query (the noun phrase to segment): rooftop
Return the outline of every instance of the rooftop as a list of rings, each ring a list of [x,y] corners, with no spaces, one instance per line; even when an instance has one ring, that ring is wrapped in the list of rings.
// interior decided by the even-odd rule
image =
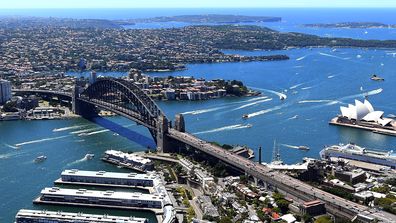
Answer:
[[[157,201],[162,202],[163,198],[164,197],[154,194],[144,194],[136,192],[125,192],[105,191],[101,191],[81,189],[69,189],[54,187],[50,188],[44,188],[41,192],[42,195],[53,195],[76,196],[84,197],[101,198],[109,198],[121,200],[142,200]]]
[[[38,210],[28,210],[22,209],[17,213],[16,218],[21,217],[26,217],[40,219],[44,219],[71,220],[81,222],[100,222],[107,223],[113,222],[136,223],[146,223],[149,221],[144,218],[128,217],[113,216],[105,215],[97,215],[77,213],[63,212],[54,212]]]
[[[154,180],[158,179],[157,175],[153,173],[147,173],[143,174],[135,173],[122,173],[116,172],[96,171],[88,171],[73,169],[71,170],[65,170],[60,174],[63,176],[80,176],[93,177],[108,178],[129,179],[146,180],[150,180],[154,181]]]

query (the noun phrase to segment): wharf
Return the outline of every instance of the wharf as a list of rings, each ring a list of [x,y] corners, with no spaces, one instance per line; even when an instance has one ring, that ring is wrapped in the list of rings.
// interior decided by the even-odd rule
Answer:
[[[118,161],[106,158],[101,158],[102,161],[117,165],[118,166],[125,168],[126,168],[136,171],[140,173],[145,173],[147,172],[139,168],[135,167],[132,165],[128,163],[125,163]]]
[[[342,123],[337,121],[338,119],[338,117],[334,117],[329,123],[331,125],[336,125],[341,126],[355,128],[370,131],[374,133],[386,135],[392,136],[396,136],[396,130],[392,130],[388,129],[374,127],[364,126],[356,124]]]
[[[88,186],[95,186],[109,188],[117,188],[136,189],[144,190],[148,191],[151,195],[151,193],[154,193],[154,191],[153,187],[136,186],[130,185],[109,184],[92,183],[86,182],[72,182],[64,181],[60,178],[55,181],[54,182],[55,185],[69,185]]]
[[[41,200],[41,195],[32,201],[35,204],[40,204],[59,205],[67,205],[81,207],[101,208],[108,209],[108,208],[115,209],[129,210],[138,211],[146,211],[155,213],[158,217],[159,214],[162,218],[163,213],[164,213],[162,209],[148,208],[142,207],[122,206],[111,205],[97,204],[77,203],[70,202],[64,201],[51,201]]]

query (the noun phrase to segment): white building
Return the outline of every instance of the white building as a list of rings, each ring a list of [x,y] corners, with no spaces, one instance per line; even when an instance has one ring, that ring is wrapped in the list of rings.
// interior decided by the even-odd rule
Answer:
[[[12,95],[11,92],[11,82],[6,80],[1,80],[0,78],[0,104],[4,104],[9,100],[10,100]]]
[[[384,111],[375,111],[373,107],[369,101],[368,100],[364,100],[364,102],[358,101],[360,100],[355,100],[355,105],[349,104],[348,107],[341,106],[340,108],[342,117],[346,118],[350,120],[362,121],[371,122],[385,126],[391,123],[393,120],[389,118],[383,118]]]

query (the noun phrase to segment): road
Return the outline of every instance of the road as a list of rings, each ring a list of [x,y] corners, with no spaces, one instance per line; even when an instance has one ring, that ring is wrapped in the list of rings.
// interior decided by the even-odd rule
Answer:
[[[271,170],[267,167],[232,153],[222,148],[200,139],[190,134],[177,131],[173,129],[169,129],[168,136],[192,146],[227,163],[244,171],[248,174],[259,179],[269,183],[283,191],[295,196],[302,200],[307,201],[315,199],[319,199],[326,203],[326,207],[328,211],[338,216],[345,217],[351,219],[358,214],[378,219],[382,222],[389,223],[396,222],[396,216],[386,212],[370,208],[350,201],[321,190],[294,178],[280,172]]]

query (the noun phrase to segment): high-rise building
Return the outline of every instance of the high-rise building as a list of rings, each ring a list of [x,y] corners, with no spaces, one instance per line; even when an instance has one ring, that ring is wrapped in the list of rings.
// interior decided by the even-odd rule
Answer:
[[[10,100],[12,95],[11,92],[11,85],[10,81],[0,79],[0,104],[4,104],[9,100]]]
[[[90,74],[90,76],[89,83],[92,84],[96,82],[97,76],[96,72],[94,71],[93,70]]]

